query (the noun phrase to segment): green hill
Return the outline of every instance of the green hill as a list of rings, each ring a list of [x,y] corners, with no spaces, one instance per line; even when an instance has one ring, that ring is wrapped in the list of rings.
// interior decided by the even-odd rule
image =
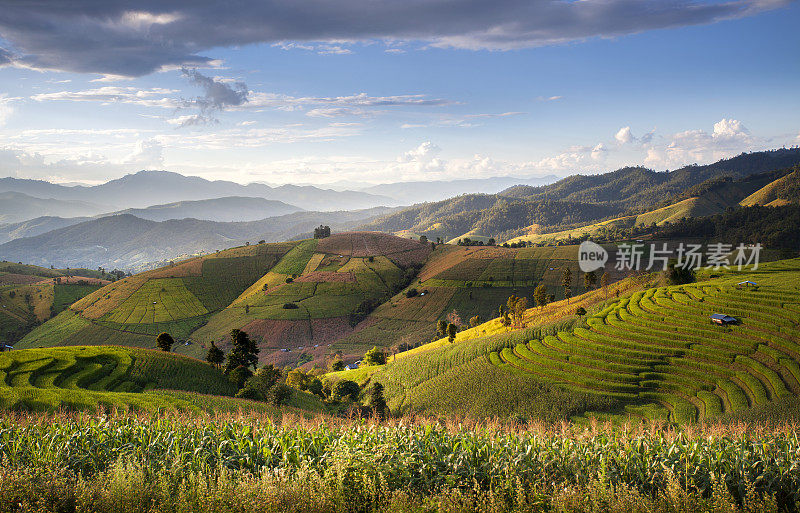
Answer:
[[[108,283],[108,279],[101,279],[97,276],[113,277],[96,271],[80,270],[58,270],[11,262],[0,262],[0,344],[13,345],[36,326],[66,309],[72,303]]]
[[[523,415],[550,419],[574,415],[589,416],[605,412],[617,416],[667,419],[680,423],[733,414],[796,399],[800,389],[800,260],[786,260],[763,265],[756,271],[730,272],[689,285],[630,288],[631,292],[606,300],[597,291],[573,300],[571,308],[583,301],[590,313],[584,321],[557,313],[565,310],[564,301],[547,307],[543,312],[529,311],[529,329],[508,332],[493,321],[476,329],[477,334],[457,338],[453,345],[443,341],[416,349],[382,367],[369,367],[332,375],[332,379],[348,378],[364,382],[379,381],[385,385],[390,406],[396,411],[408,413],[479,415]],[[736,325],[718,326],[710,323],[710,313],[725,313],[739,319]],[[748,279],[759,284],[755,288],[739,287],[735,284]],[[614,287],[631,286],[630,278]]]
[[[236,388],[221,371],[201,361],[160,351],[105,346],[75,347],[16,350],[0,354],[0,409],[53,411],[60,408],[75,409],[120,408],[124,409],[157,410],[258,411],[280,416],[280,411],[265,404],[232,398]]]
[[[192,334],[192,340],[204,345],[212,341],[219,342],[224,350],[230,329],[242,328],[262,345],[261,360],[284,364],[308,361],[323,362],[329,355],[329,345],[352,332],[364,316],[385,300],[405,288],[431,252],[430,245],[381,233],[356,232],[338,234],[319,240],[313,239],[300,242],[267,273],[246,290],[225,309],[211,317],[207,324]]]
[[[622,169],[599,175],[574,175],[553,184],[541,186],[515,186],[495,195],[467,194],[442,201],[417,205],[386,215],[371,222],[365,228],[401,234],[425,235],[430,239],[440,238],[446,242],[466,237],[477,240],[492,237],[499,241],[522,239],[536,241],[543,240],[542,234],[558,233],[562,236],[576,231],[587,232],[611,223],[627,228],[640,224],[672,222],[678,219],[721,212],[788,172],[787,168],[800,162],[800,149],[783,149],[742,155],[705,166],[688,166],[671,172],[659,172],[639,167]]]
[[[213,313],[223,310],[240,294],[273,267],[296,243],[282,243],[243,246],[188,260],[178,264],[143,273],[117,281],[77,301],[70,308],[28,334],[16,347],[20,348],[96,344],[113,344],[146,347],[154,347],[154,336],[166,330],[183,343],[175,350],[201,357],[203,350],[185,342],[193,331],[207,322]]]
[[[796,167],[794,171],[770,183],[747,197],[739,203],[743,206],[752,206],[756,205],[767,206],[780,206],[792,203],[796,203],[800,202],[800,171]]]

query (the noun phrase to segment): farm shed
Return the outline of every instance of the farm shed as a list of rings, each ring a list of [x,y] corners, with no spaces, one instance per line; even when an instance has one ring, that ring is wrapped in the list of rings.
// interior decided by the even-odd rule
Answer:
[[[711,314],[710,319],[711,317],[711,322],[720,325],[725,325],[734,323],[738,322],[736,318],[728,315],[715,313],[716,314]]]

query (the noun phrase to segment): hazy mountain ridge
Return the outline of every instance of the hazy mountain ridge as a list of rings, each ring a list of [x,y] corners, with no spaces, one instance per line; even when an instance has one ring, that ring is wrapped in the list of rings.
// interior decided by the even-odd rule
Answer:
[[[169,220],[160,222],[142,219],[130,214],[114,215],[86,221],[35,236],[13,240],[0,246],[0,259],[26,262],[47,267],[102,267],[135,270],[149,268],[153,262],[161,262],[182,256],[214,251],[261,240],[272,242],[311,236],[314,227],[324,223],[334,230],[344,230],[386,212],[386,207],[356,211],[326,212],[300,212],[248,222],[219,222],[193,219]]]
[[[202,178],[165,171],[142,171],[98,185],[82,187],[68,187],[42,181],[12,178],[0,178],[0,192],[20,192],[34,197],[97,202],[102,198],[103,203],[116,205],[118,209],[139,208],[182,201],[202,200],[233,196],[254,197],[287,202],[307,210],[324,211],[348,210],[397,205],[397,201],[390,198],[354,191],[336,191],[310,186],[286,185],[274,188],[263,184],[253,183],[245,185],[223,180],[211,181]],[[115,208],[107,208],[104,212],[112,212]]]
[[[499,240],[523,235],[535,226],[551,231],[630,214],[641,214],[673,204],[688,196],[692,188],[705,189],[709,205],[698,211],[708,215],[734,205],[760,187],[788,172],[787,168],[800,162],[800,149],[792,148],[745,154],[704,166],[688,166],[672,172],[657,172],[641,167],[628,167],[600,175],[575,175],[550,185],[536,187],[516,186],[494,195],[464,195],[438,202],[415,205],[380,218],[365,225],[365,229],[383,230],[398,233],[406,232],[450,239],[465,235],[493,237]],[[729,198],[712,196],[716,182],[726,182]],[[736,180],[757,174],[751,183]],[[735,194],[730,187],[739,187]]]
[[[62,200],[50,198],[38,198],[22,192],[5,191],[0,193],[0,223],[16,223],[43,216],[77,217],[94,215],[104,211],[108,208],[102,205],[78,200]]]
[[[222,222],[240,222],[254,221],[302,211],[305,209],[276,200],[268,200],[263,198],[231,196],[204,200],[183,201],[160,205],[155,205],[140,209],[132,208],[112,213],[107,215],[130,214],[140,218],[155,221],[165,221],[171,219],[181,219],[190,218]]]

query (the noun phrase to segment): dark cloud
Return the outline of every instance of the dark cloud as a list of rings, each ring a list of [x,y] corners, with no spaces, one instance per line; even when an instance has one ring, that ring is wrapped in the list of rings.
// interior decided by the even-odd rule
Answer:
[[[709,23],[746,16],[788,4],[792,0],[722,0],[711,2],[695,0],[585,0],[581,1],[547,0],[303,0],[226,1],[192,0],[139,0],[135,4],[121,0],[40,0],[33,2],[17,0],[3,2],[0,12],[0,39],[9,42],[16,55],[13,62],[34,68],[138,76],[171,66],[205,66],[213,63],[211,58],[202,54],[212,48],[287,41],[318,42],[381,40],[403,40],[443,47],[501,50],[545,45],[596,37],[613,37],[649,30]],[[0,50],[0,65],[12,62],[8,50]]]
[[[215,124],[219,121],[211,115],[214,111],[222,111],[228,108],[240,106],[247,102],[249,91],[246,85],[242,82],[233,81],[209,77],[204,75],[195,69],[189,69],[184,67],[181,72],[190,82],[202,88],[206,94],[190,100],[183,100],[182,108],[199,108],[200,114],[180,117],[180,127]]]
[[[9,65],[13,63],[13,55],[8,51],[0,47],[0,66]]]

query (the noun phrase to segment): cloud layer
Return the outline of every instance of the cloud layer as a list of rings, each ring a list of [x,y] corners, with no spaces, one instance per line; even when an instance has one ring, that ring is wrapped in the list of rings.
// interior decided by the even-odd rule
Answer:
[[[215,60],[202,54],[214,48],[261,43],[283,44],[286,48],[308,48],[324,53],[348,53],[347,44],[358,41],[414,41],[424,45],[454,48],[502,50],[540,46],[599,37],[614,37],[650,30],[709,23],[746,16],[785,5],[791,0],[723,0],[708,2],[690,0],[585,0],[578,2],[547,0],[473,0],[458,2],[447,0],[364,1],[360,0],[311,0],[288,2],[281,0],[219,2],[210,0],[139,0],[133,9],[130,2],[119,0],[65,2],[61,0],[42,0],[35,2],[6,3],[0,11],[0,65],[124,76],[141,76],[161,69],[213,65]]]

